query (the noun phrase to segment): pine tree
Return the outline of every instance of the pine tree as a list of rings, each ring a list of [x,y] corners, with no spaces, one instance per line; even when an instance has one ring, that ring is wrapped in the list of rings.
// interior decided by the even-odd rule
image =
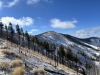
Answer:
[[[73,56],[72,51],[69,47],[66,49],[66,54],[65,55],[66,59],[72,60]]]
[[[50,52],[54,52],[56,48],[55,44],[51,43],[50,42],[49,47]]]
[[[32,40],[34,42],[37,44],[39,44],[39,40],[35,35]]]
[[[1,22],[0,23],[0,34],[1,38],[3,34],[3,28],[4,24]]]
[[[22,39],[23,41],[23,46],[24,44],[24,36],[23,27],[22,29],[21,27],[20,32],[23,37]]]
[[[18,35],[18,39],[19,39],[18,43],[20,46],[20,33],[21,35],[20,29],[18,24],[16,26],[16,30]]]
[[[13,40],[14,30],[12,26],[12,23],[9,23],[8,30],[8,31],[11,35],[10,41],[11,40],[12,41]]]
[[[6,35],[7,36],[6,38],[8,41],[8,29],[7,25],[5,25]]]
[[[58,54],[62,59],[65,55],[64,47],[61,45],[59,47]]]
[[[65,56],[65,53],[63,45],[60,45],[58,50],[58,54],[61,60],[60,63],[61,61],[63,65],[64,63],[64,61],[63,60]]]
[[[14,31],[13,27],[11,30],[11,34],[12,38],[11,37],[12,41],[13,42]]]
[[[49,49],[49,45],[47,41],[44,41],[44,48],[46,51],[46,55],[48,55]]]
[[[30,37],[27,31],[25,33],[26,40],[28,41],[28,47],[30,50]]]

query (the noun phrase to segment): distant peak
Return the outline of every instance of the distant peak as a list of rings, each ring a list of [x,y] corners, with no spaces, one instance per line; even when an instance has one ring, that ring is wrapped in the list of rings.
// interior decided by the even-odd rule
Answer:
[[[41,34],[49,34],[47,33],[53,34],[57,34],[57,32],[53,31],[47,31],[49,32],[45,32]]]

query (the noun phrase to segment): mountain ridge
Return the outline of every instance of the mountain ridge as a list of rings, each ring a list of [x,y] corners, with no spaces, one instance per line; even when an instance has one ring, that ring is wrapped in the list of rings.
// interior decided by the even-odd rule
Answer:
[[[45,35],[48,35],[49,36],[50,35],[49,39],[51,36],[55,36],[59,34],[59,37],[60,35],[68,39],[68,40],[73,41],[74,40],[74,42],[79,41],[79,43],[81,43],[82,44],[81,42],[84,42],[95,46],[99,46],[100,45],[98,42],[97,44],[94,44],[94,42],[96,40],[98,41],[99,40],[100,43],[100,38],[99,37],[89,37],[89,38],[78,38],[79,37],[72,36],[68,34],[62,34],[62,33],[58,33],[54,31],[48,31],[48,32],[45,32],[41,34],[39,34],[35,36],[41,36],[41,35],[44,35],[45,36]],[[92,48],[89,45],[88,47]],[[83,44],[84,45],[87,46],[86,44]],[[51,35],[50,34],[51,34]]]

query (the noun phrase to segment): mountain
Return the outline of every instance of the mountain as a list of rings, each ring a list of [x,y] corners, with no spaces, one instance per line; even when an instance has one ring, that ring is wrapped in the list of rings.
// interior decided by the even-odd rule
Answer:
[[[46,72],[50,73],[50,75],[73,75],[73,74],[77,75],[78,73],[79,72],[85,75],[96,75],[97,72],[97,75],[100,75],[99,72],[100,66],[99,68],[100,50],[99,46],[100,44],[100,38],[96,37],[84,38],[79,38],[66,34],[58,33],[53,31],[49,31],[35,36],[31,36],[30,39],[30,43],[24,36],[24,40],[22,34],[20,37],[20,45],[21,46],[17,45],[19,40],[18,38],[18,34],[14,34],[13,38],[14,42],[11,38],[8,38],[8,40],[6,40],[2,37],[3,39],[0,40],[0,66],[3,60],[4,62],[8,61],[8,63],[11,63],[10,66],[13,64],[11,62],[15,59],[17,54],[21,56],[21,62],[22,60],[25,67],[25,63],[26,63],[28,67],[26,72],[24,73],[31,73],[27,75],[29,75],[33,74],[32,71],[33,73],[32,69],[36,68],[35,67],[43,68],[47,71]],[[64,49],[63,54],[61,54],[65,56],[63,57],[58,56],[59,54],[59,47],[61,47],[61,45]],[[7,51],[12,51],[15,53],[10,52],[6,54],[10,54],[9,53],[12,55],[8,56],[10,55],[5,56],[4,53],[2,53],[3,50],[5,51],[7,49]],[[9,73],[11,73],[13,68],[11,67],[9,67],[10,71]],[[30,48],[29,49],[25,47],[28,45],[29,42]],[[70,57],[66,57],[68,52],[69,51],[69,53]],[[0,71],[0,74],[4,75],[3,74],[5,73],[2,71]],[[68,50],[68,47],[71,50],[71,51]],[[3,57],[1,56],[4,56],[4,59],[2,59]],[[11,36],[9,33],[9,37]],[[3,48],[7,48],[5,49],[1,49]],[[13,42],[9,42],[10,41],[11,41]],[[2,68],[1,66],[0,69]],[[7,75],[9,75],[8,73]],[[13,56],[14,55],[16,56]]]
[[[53,43],[57,46],[60,46],[62,44],[66,50],[67,46],[68,47],[72,50],[73,54],[77,54],[78,57],[82,63],[82,67],[84,68],[86,64],[87,63],[92,65],[90,66],[94,66],[90,63],[96,64],[94,65],[99,65],[99,61],[100,51],[99,45],[100,47],[100,38],[96,37],[84,38],[85,39],[81,38],[78,38],[67,34],[63,34],[52,31],[48,31],[50,32],[41,33],[43,34],[35,35],[37,36],[39,40],[44,41],[46,40],[48,43]],[[56,51],[55,52],[56,54]]]
[[[96,46],[100,46],[100,38],[96,37],[89,37],[91,38],[80,39],[83,41],[92,45]]]

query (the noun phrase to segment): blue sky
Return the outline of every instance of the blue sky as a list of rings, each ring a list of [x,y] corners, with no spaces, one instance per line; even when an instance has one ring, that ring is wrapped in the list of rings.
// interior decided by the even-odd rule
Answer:
[[[28,31],[29,33],[34,35],[42,33],[48,31],[55,31],[60,33],[69,34],[78,37],[89,37],[93,36],[100,37],[100,0],[0,0],[0,21],[7,25],[8,25],[11,21],[14,26],[18,23],[23,29]]]

